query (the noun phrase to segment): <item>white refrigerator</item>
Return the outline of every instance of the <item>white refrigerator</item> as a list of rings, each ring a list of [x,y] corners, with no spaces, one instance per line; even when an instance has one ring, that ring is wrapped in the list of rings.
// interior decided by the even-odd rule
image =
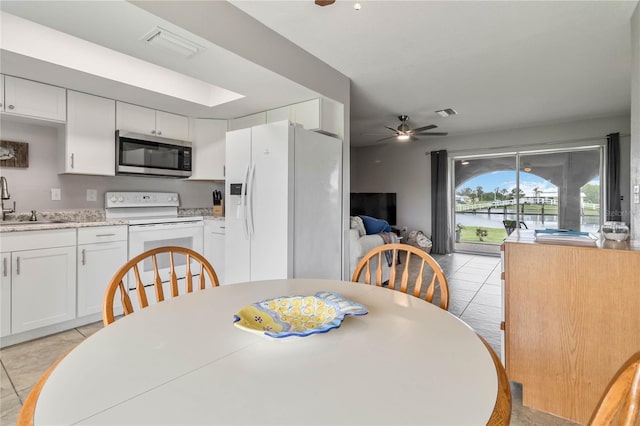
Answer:
[[[281,121],[226,133],[226,163],[225,200],[226,205],[225,266],[225,280],[227,284],[249,281],[297,277],[310,278],[340,279],[342,266],[342,141],[323,134],[309,131],[285,121]]]

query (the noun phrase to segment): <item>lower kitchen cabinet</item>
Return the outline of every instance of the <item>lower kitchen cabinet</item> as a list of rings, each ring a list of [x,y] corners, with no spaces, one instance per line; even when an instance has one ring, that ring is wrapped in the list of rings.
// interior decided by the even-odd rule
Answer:
[[[66,246],[25,250],[18,250],[3,254],[3,265],[6,258],[8,267],[3,273],[2,282],[3,293],[2,298],[3,309],[6,302],[5,297],[5,287],[10,289],[10,332],[14,334],[46,326],[75,318],[75,294],[76,280],[75,261],[76,257],[75,248],[75,230],[71,230],[70,234],[64,231],[48,231],[52,233],[63,233],[57,245],[72,241],[74,243]],[[3,335],[6,330],[5,319],[9,316],[3,311]],[[25,239],[38,238],[34,235],[27,235]],[[3,237],[3,246],[7,247],[7,241]],[[10,276],[10,286],[7,282]]]
[[[78,228],[77,265],[77,316],[80,317],[101,312],[104,293],[111,278],[127,260],[127,226],[110,226],[106,227]]]
[[[10,267],[11,263],[11,253],[4,253],[3,251],[1,258],[1,265],[2,271],[0,277],[0,336],[4,337],[11,333],[11,271]]]
[[[204,256],[212,265],[218,277],[219,282],[221,285],[225,283],[224,273],[225,259],[225,222],[222,220],[206,220],[204,227]]]

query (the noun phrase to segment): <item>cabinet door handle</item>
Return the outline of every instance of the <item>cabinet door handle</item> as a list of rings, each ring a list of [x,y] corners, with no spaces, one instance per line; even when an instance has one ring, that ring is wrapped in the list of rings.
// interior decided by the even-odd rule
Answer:
[[[19,255],[16,259],[16,274],[19,275],[20,275],[20,259]]]
[[[82,257],[82,261],[81,261],[83,266],[86,265],[86,258],[85,253],[86,255],[86,249],[82,249],[82,253],[81,251]]]
[[[161,135],[163,133],[161,131],[157,131],[157,135]]]
[[[151,130],[150,132],[151,134],[155,134],[157,132],[155,130]]]
[[[16,107],[13,105],[9,105],[8,108],[12,110]]]
[[[226,229],[225,226],[220,226],[220,229]]]
[[[72,170],[74,167],[74,154],[72,153],[70,157],[71,165]]]
[[[7,257],[4,257],[3,260],[3,276],[6,277],[7,277],[8,272],[7,269]]]
[[[117,234],[113,233],[109,233],[107,234],[96,234],[96,237],[105,237],[114,236]]]

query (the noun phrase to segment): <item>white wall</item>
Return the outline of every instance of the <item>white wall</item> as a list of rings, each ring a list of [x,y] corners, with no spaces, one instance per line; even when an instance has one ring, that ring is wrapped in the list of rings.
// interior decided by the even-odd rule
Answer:
[[[0,139],[5,140],[29,143],[29,168],[1,168],[0,173],[7,178],[12,201],[16,201],[17,212],[28,212],[32,210],[44,211],[74,209],[104,209],[104,192],[109,191],[159,191],[176,192],[180,193],[181,207],[208,207],[212,205],[212,193],[214,189],[224,191],[223,183],[190,181],[166,178],[147,178],[118,176],[114,177],[77,175],[58,175],[58,160],[64,143],[56,128],[39,125],[12,122],[3,119],[0,124]],[[51,188],[62,188],[62,201],[51,201]],[[86,189],[97,189],[98,197],[96,202],[86,201]]]
[[[607,134],[618,132],[622,135],[628,135],[630,130],[629,115],[611,117],[525,128],[499,131],[479,134],[436,138],[403,144],[391,143],[376,147],[352,148],[351,159],[351,192],[397,192],[397,222],[399,226],[406,226],[410,229],[419,229],[431,234],[431,199],[430,158],[427,154],[432,151],[446,149],[451,157],[459,153],[476,151],[497,148],[495,152],[510,151],[507,147],[545,144],[544,148],[559,147],[563,142],[599,138],[601,142]],[[621,158],[629,158],[629,137],[621,137]],[[620,178],[626,183],[629,182],[628,162]],[[621,190],[627,204],[629,197],[628,186]]]
[[[631,21],[632,49],[631,114],[631,188],[634,185],[640,185],[640,2],[635,11]],[[631,206],[631,226],[632,238],[636,240],[640,240],[640,204],[634,203]]]

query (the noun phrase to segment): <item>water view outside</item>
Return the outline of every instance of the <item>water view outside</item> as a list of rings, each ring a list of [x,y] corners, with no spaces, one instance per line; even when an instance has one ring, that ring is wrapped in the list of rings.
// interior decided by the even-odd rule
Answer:
[[[456,243],[461,243],[468,249],[469,243],[481,245],[500,245],[507,236],[503,220],[521,221],[529,229],[561,228],[593,232],[598,232],[600,225],[600,154],[597,148],[580,151],[527,154],[520,154],[520,170],[516,171],[516,154],[510,156],[459,160],[455,160],[455,229]]]

